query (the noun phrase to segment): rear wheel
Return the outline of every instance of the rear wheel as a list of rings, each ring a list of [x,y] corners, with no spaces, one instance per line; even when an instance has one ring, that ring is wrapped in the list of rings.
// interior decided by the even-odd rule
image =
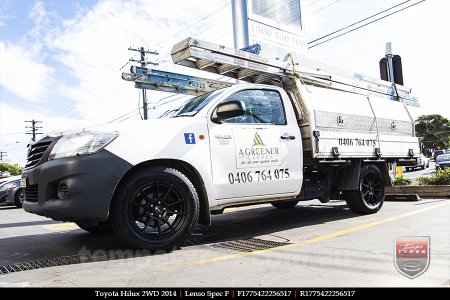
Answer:
[[[16,192],[14,202],[15,200],[15,205],[20,208],[22,208],[24,200],[24,190],[21,188]]]
[[[353,212],[363,214],[369,214],[378,212],[381,208],[384,202],[385,192],[384,180],[377,166],[371,164],[362,166],[360,173],[359,186],[359,191],[345,191],[344,195],[348,206]]]
[[[282,209],[289,209],[295,207],[298,203],[300,201],[296,200],[288,200],[286,201],[282,201],[272,202],[271,205],[277,208]]]
[[[77,222],[76,224],[82,229],[88,232],[96,234],[104,233],[109,232],[112,230],[111,225],[109,221],[104,221],[106,222],[100,222],[95,225],[91,225],[80,223]]]
[[[177,170],[170,168],[158,167],[139,170],[133,174],[123,183],[115,196],[111,209],[111,221],[114,232],[123,243],[134,248],[142,249],[171,251],[174,247],[179,247],[191,233],[198,219],[199,213],[199,199],[194,186],[186,176]]]

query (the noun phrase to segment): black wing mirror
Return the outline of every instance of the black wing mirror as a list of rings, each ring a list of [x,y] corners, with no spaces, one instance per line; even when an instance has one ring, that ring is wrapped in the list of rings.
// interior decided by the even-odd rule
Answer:
[[[213,117],[212,121],[218,123],[222,123],[222,121],[228,119],[245,115],[246,112],[245,105],[242,101],[230,101],[223,103],[219,104],[217,108],[215,113],[216,117]]]

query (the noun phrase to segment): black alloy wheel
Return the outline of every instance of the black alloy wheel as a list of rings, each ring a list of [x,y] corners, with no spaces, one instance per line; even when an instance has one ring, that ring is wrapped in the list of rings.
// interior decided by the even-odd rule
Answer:
[[[186,176],[177,170],[170,168],[158,167],[139,170],[130,176],[122,185],[114,199],[111,211],[111,221],[114,231],[120,240],[133,248],[155,250],[164,250],[169,251],[179,247],[189,235],[197,222],[199,214],[199,199],[194,186]]]
[[[383,178],[377,166],[372,164],[368,164],[361,167],[359,183],[359,191],[345,191],[344,194],[345,199],[349,208],[356,213],[365,214],[375,213],[380,210],[384,202],[385,194],[385,187]]]

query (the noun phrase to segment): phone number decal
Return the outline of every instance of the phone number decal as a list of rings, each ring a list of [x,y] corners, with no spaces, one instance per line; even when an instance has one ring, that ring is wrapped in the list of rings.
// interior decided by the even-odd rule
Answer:
[[[372,147],[376,147],[376,140],[374,139],[369,139],[353,138],[339,138],[339,146],[361,146]]]
[[[290,175],[288,167],[287,169],[263,170],[245,172],[229,173],[228,175],[228,179],[231,185],[232,184],[249,183],[253,182],[264,181],[281,180],[289,178]]]

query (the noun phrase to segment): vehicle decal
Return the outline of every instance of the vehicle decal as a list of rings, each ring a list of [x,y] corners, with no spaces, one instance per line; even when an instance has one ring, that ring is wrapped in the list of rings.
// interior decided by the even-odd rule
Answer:
[[[241,128],[239,129],[234,129],[234,135],[236,142],[236,168],[241,169],[248,168],[280,166],[281,165],[282,157],[279,133],[279,129],[247,129]]]
[[[188,144],[196,144],[195,136],[194,133],[184,133],[185,143]]]
[[[256,170],[247,172],[243,172],[229,173],[228,175],[228,179],[231,185],[232,184],[247,183],[265,181],[279,180],[288,179],[290,175],[288,167],[284,169],[264,170]]]

